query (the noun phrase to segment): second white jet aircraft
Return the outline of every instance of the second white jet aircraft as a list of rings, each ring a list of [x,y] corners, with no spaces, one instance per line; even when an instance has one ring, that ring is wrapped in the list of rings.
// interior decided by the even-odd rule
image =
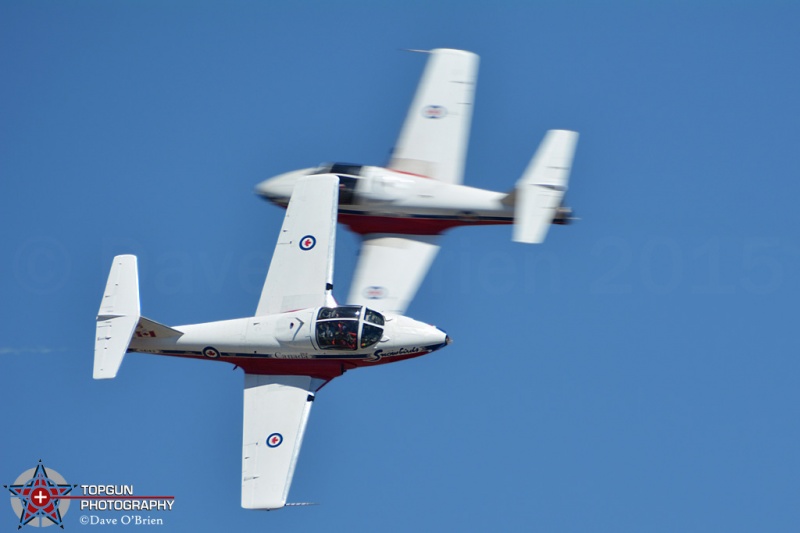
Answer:
[[[268,179],[257,186],[257,193],[275,203],[286,206],[297,180],[306,175],[329,173],[340,176],[339,220],[363,237],[361,252],[347,303],[366,304],[380,311],[402,314],[415,294],[438,251],[440,234],[448,228],[467,225],[513,224],[513,239],[519,242],[542,243],[551,224],[567,224],[571,218],[571,209],[562,205],[578,137],[576,131],[550,130],[545,136],[531,162],[511,192],[495,192],[462,185],[477,74],[478,56],[470,52],[451,49],[436,49],[429,52],[430,56],[387,168],[337,163],[294,171]]]
[[[299,179],[288,207],[258,306],[253,317],[199,324],[170,327],[141,316],[136,256],[115,256],[97,317],[94,359],[94,379],[114,379],[127,351],[234,363],[245,371],[242,469],[242,506],[249,509],[278,509],[285,505],[315,392],[327,382],[353,368],[393,362],[430,353],[449,344],[450,338],[438,328],[402,316],[383,314],[361,305],[338,306],[331,293],[339,179],[329,175]]]

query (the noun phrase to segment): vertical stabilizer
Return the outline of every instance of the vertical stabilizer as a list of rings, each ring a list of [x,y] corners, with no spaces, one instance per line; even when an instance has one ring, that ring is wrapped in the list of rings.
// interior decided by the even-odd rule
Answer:
[[[97,318],[93,378],[98,379],[115,378],[140,317],[137,259],[132,255],[121,255],[114,258]]]

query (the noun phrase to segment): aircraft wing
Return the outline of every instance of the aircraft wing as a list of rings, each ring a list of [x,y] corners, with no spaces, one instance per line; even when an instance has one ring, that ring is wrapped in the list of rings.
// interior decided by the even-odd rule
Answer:
[[[430,55],[388,166],[393,169],[434,178],[445,182],[458,184],[462,182],[472,114],[479,59],[477,55],[467,51],[448,49],[436,49],[429,52]]]
[[[333,261],[338,200],[338,177],[334,175],[307,176],[297,181],[289,203],[255,315],[259,316],[330,304],[332,299]]]
[[[323,382],[307,376],[278,376],[245,374],[241,506],[247,509],[278,509],[285,506],[315,392]]]
[[[348,303],[368,306],[378,311],[394,314],[403,314],[423,280],[439,249],[439,236],[424,236],[381,234],[373,234],[364,236],[349,296]]]

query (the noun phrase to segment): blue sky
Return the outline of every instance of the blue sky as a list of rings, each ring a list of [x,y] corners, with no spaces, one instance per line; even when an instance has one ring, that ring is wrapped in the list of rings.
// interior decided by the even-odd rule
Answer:
[[[133,483],[137,493],[174,493],[177,501],[162,530],[218,531],[222,529],[396,531],[425,530],[642,531],[796,531],[800,525],[800,367],[796,329],[800,243],[794,214],[800,190],[799,5],[791,2],[297,2],[7,1],[0,4],[0,238],[7,260],[0,262],[0,293],[4,311],[0,352],[0,385],[7,402],[2,421],[2,483],[6,485],[41,459],[72,483]],[[460,47],[480,54],[481,64],[465,183],[495,190],[510,190],[548,128],[571,128],[581,132],[568,199],[582,220],[571,227],[555,227],[540,247],[514,244],[508,227],[453,229],[408,314],[446,329],[456,342],[438,353],[399,364],[351,372],[321,390],[312,413],[289,500],[320,502],[320,506],[263,513],[240,510],[242,374],[223,364],[129,354],[115,381],[91,380],[94,319],[114,254],[138,254],[143,315],[176,325],[252,315],[284,212],[254,196],[253,187],[266,177],[330,160],[385,164],[425,60],[400,48]],[[334,292],[344,300],[355,262],[357,239],[340,227]],[[79,530],[79,511],[71,509],[64,529]],[[8,504],[0,521],[15,529],[16,520]]]

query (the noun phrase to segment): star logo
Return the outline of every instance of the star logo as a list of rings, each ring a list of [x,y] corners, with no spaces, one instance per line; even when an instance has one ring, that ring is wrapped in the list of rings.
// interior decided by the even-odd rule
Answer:
[[[306,251],[310,250],[315,247],[316,242],[316,238],[312,235],[306,235],[300,239],[299,246],[301,250]]]
[[[67,484],[64,478],[54,470],[48,471],[40,460],[36,467],[21,474],[13,485],[4,485],[12,495],[11,503],[15,513],[19,513],[19,529],[26,525],[46,527],[52,525],[57,525],[63,529],[63,516],[67,511],[69,504],[68,499],[62,502],[60,498],[70,493],[77,485]]]

